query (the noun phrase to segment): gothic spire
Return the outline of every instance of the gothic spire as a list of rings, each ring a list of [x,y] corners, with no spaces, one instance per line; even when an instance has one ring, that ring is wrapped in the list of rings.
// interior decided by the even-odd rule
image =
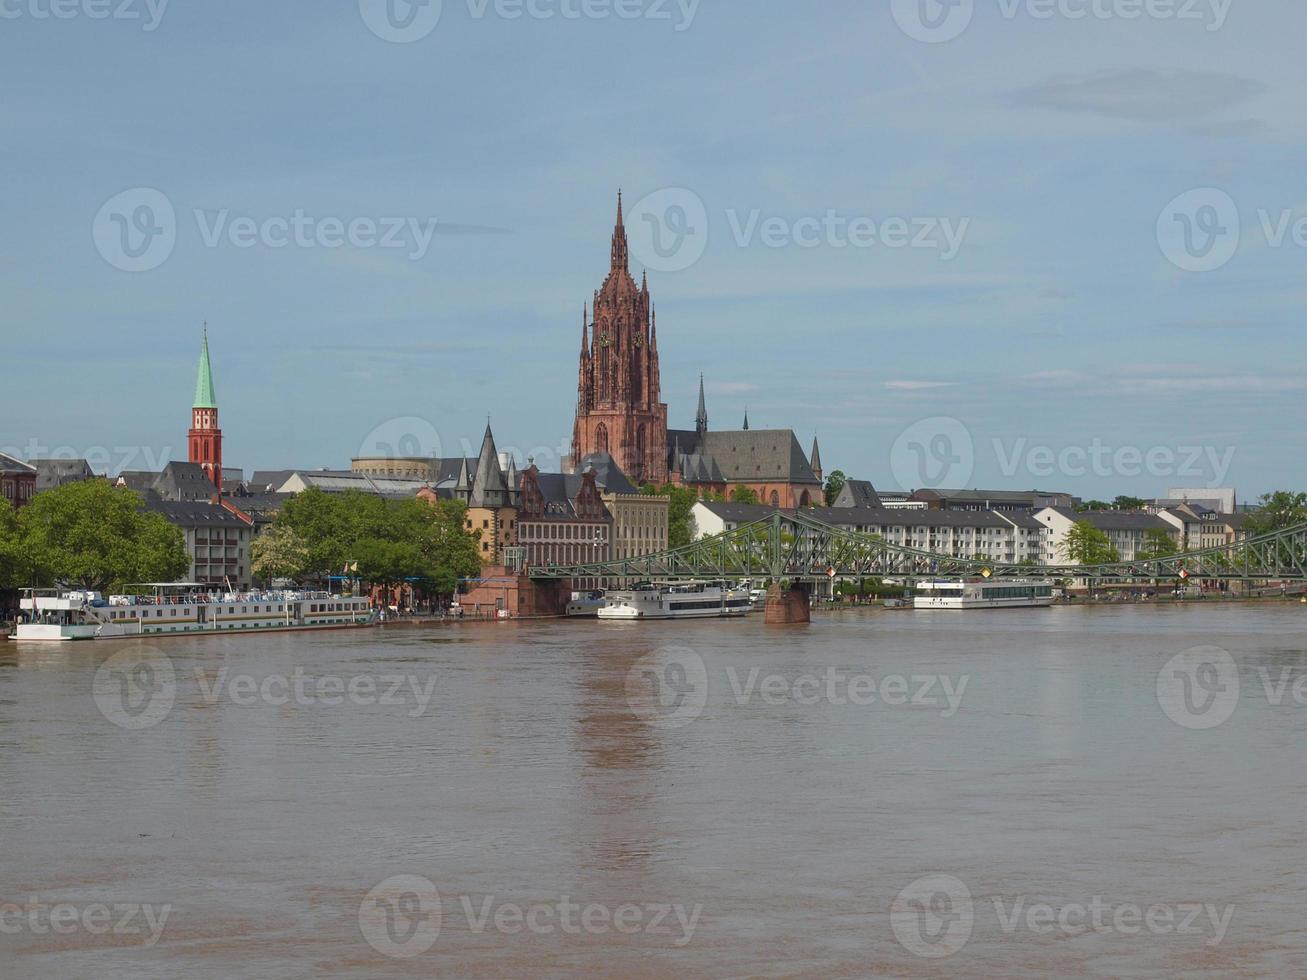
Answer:
[[[581,348],[582,354],[588,353],[589,347],[588,320],[588,307],[583,303],[583,331]]]
[[[810,460],[810,464],[812,469],[816,474],[820,475],[822,471],[822,466],[818,441],[815,435]]]
[[[620,270],[625,271],[629,269],[628,252],[628,242],[624,224],[622,193],[619,188],[616,224],[613,237],[612,248],[612,271]]]
[[[744,416],[743,427],[743,431],[750,431],[750,426],[747,405],[746,407]]]
[[[200,409],[217,409],[210,358],[206,324],[204,330],[201,355],[198,368],[195,396],[193,408]]]
[[[699,393],[698,409],[696,417],[696,430],[701,434],[705,433],[708,428],[708,416],[706,406],[706,400],[704,380],[704,376],[701,374]]]

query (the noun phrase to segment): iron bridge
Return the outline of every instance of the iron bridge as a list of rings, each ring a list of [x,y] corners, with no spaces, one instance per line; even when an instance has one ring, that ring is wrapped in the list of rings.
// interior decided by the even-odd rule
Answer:
[[[1009,564],[945,555],[891,544],[876,535],[839,528],[801,515],[779,514],[666,552],[598,563],[533,567],[528,572],[533,579],[582,579],[644,581],[743,579],[801,582],[835,578],[1032,578],[1127,582],[1156,581],[1166,579],[1307,581],[1307,523],[1230,545],[1152,559],[1094,565],[1059,564],[1055,565]]]

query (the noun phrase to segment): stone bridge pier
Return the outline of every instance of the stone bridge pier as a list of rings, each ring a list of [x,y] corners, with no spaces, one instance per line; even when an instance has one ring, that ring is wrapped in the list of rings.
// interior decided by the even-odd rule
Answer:
[[[779,584],[774,584],[769,587],[764,612],[766,625],[798,625],[810,623],[812,586],[807,583],[795,583],[786,590]]]

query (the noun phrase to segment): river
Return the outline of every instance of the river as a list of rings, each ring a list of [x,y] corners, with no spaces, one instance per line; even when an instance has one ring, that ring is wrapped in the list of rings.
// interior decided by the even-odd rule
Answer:
[[[862,612],[818,616],[810,627],[767,628],[761,620],[638,625],[544,622],[171,640],[149,645],[0,646],[0,978],[614,977],[1283,976],[1307,974],[1307,606],[1194,605],[1175,608],[1129,606],[962,613]]]

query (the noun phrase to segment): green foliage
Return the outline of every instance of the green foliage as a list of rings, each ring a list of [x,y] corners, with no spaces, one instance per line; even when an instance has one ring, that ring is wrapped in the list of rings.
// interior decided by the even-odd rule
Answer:
[[[1109,537],[1105,532],[1094,527],[1087,521],[1075,523],[1060,546],[1064,556],[1069,562],[1085,565],[1111,564],[1120,560],[1119,552],[1111,545]]]
[[[1080,513],[1103,511],[1111,510],[1113,505],[1103,501],[1097,500],[1090,500],[1080,504],[1077,508]]]
[[[176,580],[184,576],[191,565],[183,532],[160,515],[145,511],[140,496],[130,490],[113,486],[101,479],[65,485],[40,494],[18,514],[23,572],[38,585],[67,584],[100,591],[133,583]]]
[[[21,545],[20,534],[16,515],[12,506],[7,500],[0,499],[0,591],[16,589],[28,584],[29,570],[24,550]]]
[[[1259,501],[1258,509],[1249,515],[1245,523],[1246,536],[1254,537],[1307,523],[1307,494],[1289,491],[1277,491],[1264,495]]]
[[[674,549],[686,546],[692,543],[696,530],[692,509],[699,498],[694,488],[676,486],[669,483],[659,488],[649,485],[644,486],[643,494],[654,496],[666,496],[670,498],[668,521],[669,527],[669,547]]]
[[[847,483],[847,476],[842,470],[834,470],[827,478],[824,489],[824,497],[827,507],[833,506],[837,497]]]
[[[1142,561],[1155,560],[1170,557],[1179,553],[1179,549],[1170,533],[1161,529],[1151,529],[1145,532],[1143,545],[1137,556]]]
[[[756,492],[752,489],[743,485],[738,485],[732,491],[730,497],[731,502],[746,504],[759,504],[759,499]]]
[[[1125,511],[1141,511],[1145,509],[1148,502],[1140,498],[1122,495],[1116,497],[1113,502],[1112,507],[1118,510]]]
[[[267,583],[277,579],[286,579],[297,581],[303,575],[309,560],[309,547],[291,527],[276,525],[267,529],[256,538],[251,546],[251,570],[255,577]]]
[[[459,578],[475,577],[480,572],[479,535],[465,530],[466,508],[461,502],[442,500],[433,505],[417,498],[390,502],[376,496],[355,492],[332,496],[313,487],[286,502],[275,525],[264,536],[275,531],[290,533],[302,544],[300,574],[320,580],[356,565],[359,578],[374,584],[395,585],[412,580],[441,595],[455,592]]]

